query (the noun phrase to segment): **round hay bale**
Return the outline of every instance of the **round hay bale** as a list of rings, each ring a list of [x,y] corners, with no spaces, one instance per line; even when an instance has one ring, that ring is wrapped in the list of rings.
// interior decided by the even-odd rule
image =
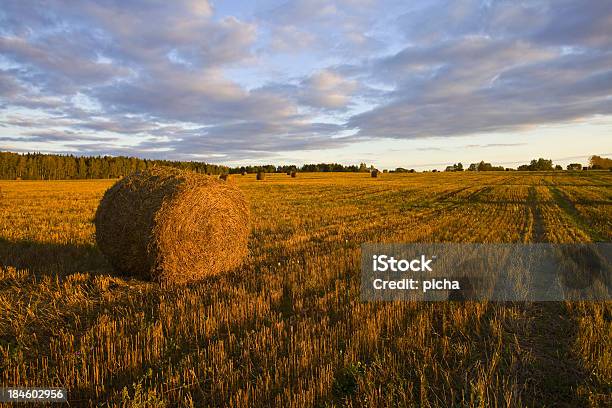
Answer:
[[[297,176],[297,172],[296,171],[292,171],[291,173],[291,177],[294,178],[298,177]]]
[[[258,171],[256,175],[256,180],[264,180],[265,178],[265,173],[261,171]]]
[[[371,173],[371,177],[374,178],[375,178],[379,177],[379,173],[381,173],[377,170],[372,170]]]
[[[98,247],[115,269],[127,275],[160,282],[185,283],[221,273],[239,267],[248,251],[249,220],[250,216],[249,207],[241,191],[235,186],[217,179],[192,172],[163,167],[157,167],[134,173],[117,182],[104,194],[95,216],[96,238]]]
[[[241,173],[242,177],[243,176],[247,175],[247,171],[245,170],[244,169]]]
[[[225,181],[229,181],[230,177],[230,175],[228,174],[221,174],[219,177],[219,179]]]

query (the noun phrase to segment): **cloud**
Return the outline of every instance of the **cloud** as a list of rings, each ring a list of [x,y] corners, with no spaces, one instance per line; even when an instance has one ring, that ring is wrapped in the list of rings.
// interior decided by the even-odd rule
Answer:
[[[534,40],[555,45],[602,47],[609,47],[612,43],[612,3],[605,0],[590,0],[579,2],[564,0],[547,4],[545,20],[544,24],[536,30],[533,36]]]
[[[526,145],[526,143],[490,143],[486,144],[472,144],[466,145],[463,147],[470,148],[479,148],[500,147],[509,147]]]
[[[12,75],[5,71],[0,71],[0,95],[7,97],[13,97],[20,93],[22,87],[19,85]]]
[[[312,109],[316,111],[333,113],[336,112],[347,111],[351,104],[353,95],[357,93],[359,86],[358,81],[345,77],[337,72],[330,70],[321,70],[305,77],[299,78],[293,83],[270,83],[259,89],[259,92],[280,96],[300,106]]]
[[[337,2],[322,0],[299,0],[295,1],[288,1],[274,8],[267,13],[267,18],[287,24],[301,24],[307,21],[320,21],[322,20],[333,21],[339,10]]]
[[[298,97],[301,103],[310,106],[317,108],[330,109],[341,109],[347,107],[351,99],[351,95],[355,90],[357,86],[356,81],[344,78],[338,74],[328,70],[323,70],[302,81]]]
[[[417,138],[519,130],[542,124],[563,123],[596,115],[609,115],[612,111],[612,52],[602,42],[608,29],[597,23],[586,31],[571,37],[553,36],[552,23],[563,20],[570,8],[582,17],[575,17],[570,21],[585,21],[596,9],[606,16],[593,17],[593,21],[609,20],[612,13],[599,2],[588,2],[593,8],[555,7],[538,1],[515,7],[513,14],[505,7],[490,6],[486,3],[464,1],[451,4],[431,24],[442,27],[440,34],[409,30],[408,35],[419,40],[389,56],[371,61],[366,69],[372,80],[394,87],[384,95],[386,102],[350,118],[347,125],[366,137]],[[528,18],[524,36],[507,35],[507,28],[519,23],[527,11],[534,11],[536,17]],[[418,16],[428,15],[430,10],[419,10]],[[499,25],[489,25],[489,18],[498,21]]]
[[[272,26],[270,35],[271,39],[268,46],[262,51],[272,53],[296,53],[303,52],[316,44],[316,35],[312,33],[303,30],[291,25],[283,25],[279,26]]]
[[[408,41],[415,43],[433,43],[464,35],[468,33],[479,35],[485,34],[494,38],[522,39],[545,45],[581,45],[598,46],[609,45],[612,37],[612,4],[606,0],[588,0],[577,2],[570,0],[530,0],[518,2],[504,1],[457,0],[424,1],[397,18]],[[415,22],[428,22],[425,24],[415,24]]]
[[[270,40],[266,45],[265,50],[297,53],[306,51],[329,57],[329,53],[349,59],[353,57],[362,58],[365,52],[379,52],[386,47],[385,43],[374,38],[369,32],[376,24],[377,11],[383,7],[392,14],[395,8],[390,5],[381,5],[369,0],[298,0],[287,1],[275,7],[266,10],[258,15],[258,21],[262,27],[267,28],[270,32]]]
[[[124,153],[185,158],[233,159],[270,157],[289,152],[345,147],[364,140],[442,137],[520,130],[542,124],[561,123],[612,113],[612,4],[605,0],[496,2],[476,0],[433,0],[411,3],[390,0],[383,4],[368,0],[297,0],[263,10],[256,3],[254,15],[221,14],[210,2],[193,0],[139,0],[84,2],[49,0],[44,7],[34,7],[22,1],[6,0],[0,12],[0,113],[3,135],[10,129],[17,134],[4,136],[4,142],[44,142],[60,151]],[[237,9],[225,3],[220,9]]]
[[[25,133],[21,138],[13,137],[0,137],[0,141],[14,141],[37,142],[73,142],[77,141],[81,142],[86,141],[100,141],[111,142],[118,139],[112,137],[91,135],[70,131],[56,131],[49,130],[45,131],[33,131]]]
[[[15,67],[12,75],[2,75],[0,79],[3,101],[8,105],[55,110],[56,116],[69,116],[74,119],[73,128],[122,134],[133,133],[161,132],[168,127],[136,123],[141,120],[196,124],[217,128],[231,128],[240,122],[271,124],[258,129],[282,129],[286,134],[291,131],[298,109],[295,103],[282,96],[263,89],[247,90],[227,77],[222,68],[228,65],[251,61],[255,58],[251,49],[256,37],[256,26],[230,16],[214,19],[210,5],[203,1],[157,2],[153,3],[140,1],[84,3],[51,1],[46,11],[25,6],[20,2],[10,2],[2,18],[6,30],[0,35],[0,49]],[[70,101],[78,94],[84,95],[103,110],[87,113]],[[20,90],[17,79],[29,88]],[[127,119],[127,115],[139,117],[138,121]],[[60,140],[49,135],[50,141]],[[247,140],[254,135],[243,135]]]
[[[263,120],[290,116],[296,112],[296,107],[280,96],[261,90],[247,91],[227,78],[219,70],[190,71],[166,65],[130,83],[119,83],[97,89],[92,92],[92,96],[108,106],[109,111],[122,113],[149,114],[163,119],[212,124],[228,120],[256,119]]]
[[[140,146],[149,149],[166,149],[184,157],[191,157],[205,155],[213,156],[218,155],[225,156],[231,153],[232,159],[239,156],[248,158],[250,154],[260,157],[266,153],[274,152],[323,149],[342,146],[351,141],[344,137],[330,137],[330,135],[337,135],[343,128],[337,125],[296,120],[289,122],[243,122],[232,124],[186,130],[176,130],[166,141],[153,141],[144,143]],[[249,143],[243,143],[248,137]]]
[[[61,92],[70,92],[75,87],[90,86],[120,77],[127,76],[130,70],[107,63],[96,61],[97,55],[87,45],[88,41],[80,38],[57,34],[32,42],[24,38],[14,37],[0,37],[0,52],[6,57],[10,57],[28,70],[20,78],[36,88],[48,87]]]

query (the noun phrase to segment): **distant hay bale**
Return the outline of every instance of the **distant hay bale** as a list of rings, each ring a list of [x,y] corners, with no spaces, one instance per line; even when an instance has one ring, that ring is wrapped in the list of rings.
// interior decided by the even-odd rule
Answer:
[[[292,171],[290,175],[291,175],[292,178],[296,178],[297,177],[297,173],[296,171]]]
[[[379,173],[381,173],[377,170],[372,170],[371,173],[371,177],[374,178],[375,178],[379,177]]]
[[[220,179],[224,181],[229,181],[230,179],[230,175],[228,174],[222,174],[219,176],[219,180]]]
[[[97,210],[95,220],[97,246],[115,269],[127,275],[160,282],[186,283],[236,268],[241,264],[248,251],[247,246],[249,231],[249,207],[241,191],[235,186],[217,179],[192,172],[163,167],[157,167],[134,173],[115,183],[104,195]]]
[[[244,171],[241,171],[241,175],[243,176],[247,175],[247,171],[246,170],[242,170]]]
[[[265,178],[265,173],[261,171],[258,171],[256,175],[256,180],[264,180]]]

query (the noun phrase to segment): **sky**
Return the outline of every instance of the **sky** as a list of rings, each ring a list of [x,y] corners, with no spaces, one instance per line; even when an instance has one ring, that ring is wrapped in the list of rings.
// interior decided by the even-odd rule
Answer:
[[[249,1],[157,0],[43,1],[3,0],[0,6],[0,149],[18,152],[39,152],[84,155],[119,155],[176,160],[192,160],[231,165],[336,162],[347,164],[368,163],[380,168],[438,168],[460,161],[466,164],[482,160],[511,167],[539,157],[554,159],[555,163],[586,162],[591,154],[612,156],[612,2],[608,0],[492,1],[452,0],[397,1],[351,0]]]

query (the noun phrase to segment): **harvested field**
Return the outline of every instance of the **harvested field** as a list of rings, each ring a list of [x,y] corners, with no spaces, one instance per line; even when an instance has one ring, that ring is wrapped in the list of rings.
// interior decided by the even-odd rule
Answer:
[[[98,406],[99,401],[130,406],[355,406],[389,407],[398,406],[604,406],[612,404],[612,303],[497,304],[484,302],[410,303],[360,303],[359,298],[359,245],[364,242],[587,242],[612,239],[612,174],[608,172],[504,173],[465,173],[390,174],[375,179],[368,173],[300,173],[296,179],[282,174],[266,174],[265,182],[256,182],[256,173],[234,178],[232,182],[241,189],[250,203],[252,224],[249,242],[250,255],[240,270],[182,287],[167,286],[117,275],[95,245],[93,219],[102,194],[117,180],[83,181],[0,181],[0,386],[62,386],[68,388],[72,406]]]

